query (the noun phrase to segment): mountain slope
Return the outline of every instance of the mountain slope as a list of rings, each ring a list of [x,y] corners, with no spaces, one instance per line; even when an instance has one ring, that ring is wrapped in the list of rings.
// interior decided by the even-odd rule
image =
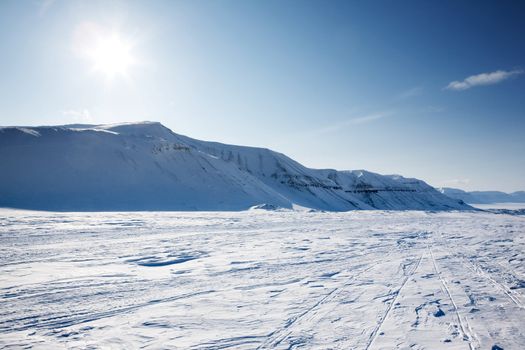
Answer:
[[[474,191],[468,192],[460,189],[450,188],[439,188],[438,191],[453,199],[462,200],[466,203],[479,204],[508,203],[525,203],[525,191],[520,191],[511,193],[507,193],[499,191]]]
[[[422,181],[395,176],[385,176],[364,171],[345,171],[309,169],[282,154],[267,149],[228,145],[197,140],[177,134],[155,122],[91,126],[83,125],[48,127],[18,127],[0,128],[0,206],[7,207],[53,210],[243,210],[257,204],[266,203],[290,209],[295,205],[318,209],[340,211],[356,209],[406,209],[429,210],[470,209],[468,205],[443,195]]]

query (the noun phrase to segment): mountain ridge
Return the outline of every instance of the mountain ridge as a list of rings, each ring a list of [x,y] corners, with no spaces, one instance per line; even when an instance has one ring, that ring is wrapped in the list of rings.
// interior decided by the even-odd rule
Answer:
[[[79,211],[130,210],[242,210],[265,203],[272,206],[286,208],[303,207],[322,210],[341,211],[358,209],[419,210],[460,210],[472,208],[461,201],[447,197],[422,181],[395,175],[380,175],[365,170],[341,171],[330,169],[310,169],[283,154],[266,148],[232,145],[199,140],[175,133],[158,122],[140,122],[100,125],[79,124],[56,126],[26,127],[0,127],[0,162],[5,170],[0,173],[0,206],[31,209]]]
[[[507,203],[525,203],[525,191],[517,191],[509,193],[504,192],[500,191],[466,191],[455,188],[443,187],[438,189],[438,191],[451,198],[464,201],[465,203],[480,204]]]

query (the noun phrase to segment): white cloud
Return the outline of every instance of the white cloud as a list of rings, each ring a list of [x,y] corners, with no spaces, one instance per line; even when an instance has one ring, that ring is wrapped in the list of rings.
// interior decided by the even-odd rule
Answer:
[[[461,90],[465,90],[477,86],[490,85],[499,83],[508,79],[514,76],[524,73],[524,70],[514,70],[510,71],[498,70],[498,71],[487,73],[483,73],[475,75],[470,76],[465,79],[461,81],[454,81],[448,84],[445,89],[460,91]]]
[[[80,110],[66,110],[62,111],[62,114],[67,117],[73,119],[73,121],[78,122],[88,123],[93,121],[93,119],[91,113],[86,109],[82,109]]]

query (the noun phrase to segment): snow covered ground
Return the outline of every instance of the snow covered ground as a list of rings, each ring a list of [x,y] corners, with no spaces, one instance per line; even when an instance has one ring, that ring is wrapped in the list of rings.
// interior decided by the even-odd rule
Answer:
[[[469,204],[474,207],[485,210],[488,209],[499,209],[514,210],[525,209],[525,203],[519,203],[508,202],[504,203],[500,203],[480,204]]]
[[[0,214],[0,347],[73,348],[268,349],[316,348],[328,349],[522,349],[525,341],[525,217],[478,212],[409,212],[359,211],[336,213],[253,210],[242,212],[57,213],[4,210]]]

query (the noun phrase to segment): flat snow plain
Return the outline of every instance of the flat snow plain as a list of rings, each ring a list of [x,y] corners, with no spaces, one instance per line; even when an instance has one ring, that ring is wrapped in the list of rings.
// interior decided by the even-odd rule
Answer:
[[[525,217],[476,212],[405,212],[359,211],[343,213],[246,211],[242,212],[57,213],[2,210],[0,216],[0,348],[64,348],[93,349],[103,348],[224,349],[523,349],[525,344]]]

